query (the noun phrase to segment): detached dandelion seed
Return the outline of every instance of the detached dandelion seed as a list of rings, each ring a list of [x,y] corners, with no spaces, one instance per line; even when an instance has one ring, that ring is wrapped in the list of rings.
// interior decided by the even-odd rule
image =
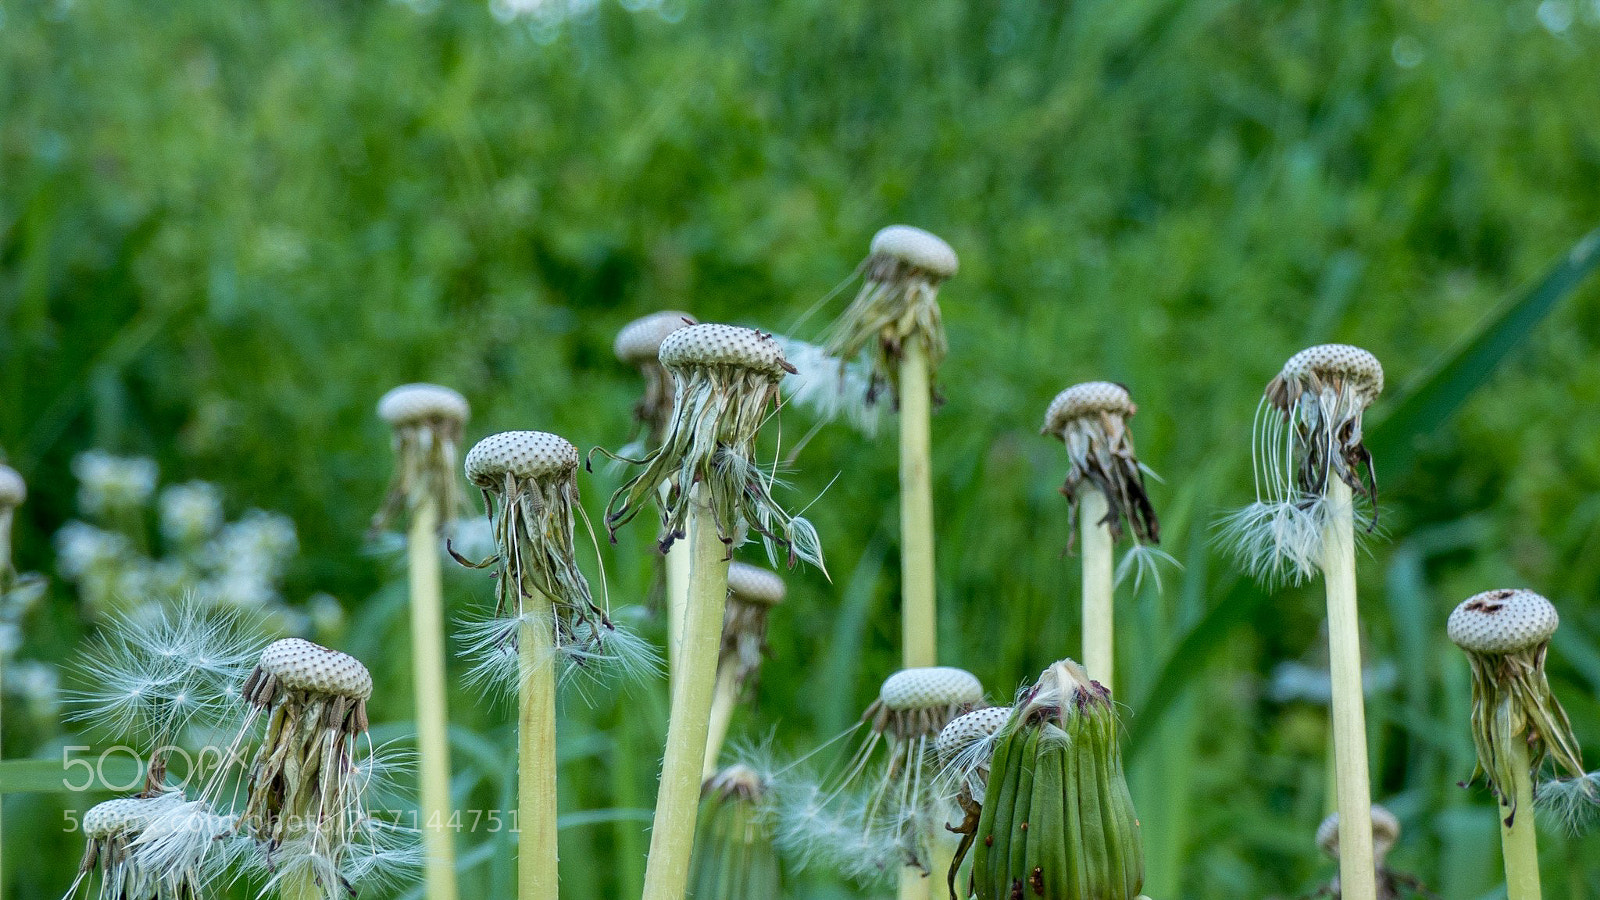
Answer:
[[[755,681],[767,650],[766,637],[770,610],[785,598],[786,588],[781,578],[774,572],[739,562],[732,562],[727,576],[729,584],[703,773],[703,777],[710,778],[717,772],[717,760],[726,737],[734,709],[739,699]]]
[[[804,863],[827,863],[858,881],[876,881],[892,874],[899,876],[903,895],[909,890],[926,897],[935,881],[921,880],[942,873],[947,858],[935,836],[941,836],[954,808],[940,787],[941,762],[936,748],[941,732],[950,722],[982,702],[983,688],[975,676],[951,666],[902,669],[883,682],[878,699],[865,710],[860,727],[866,732],[836,774],[820,783],[786,785],[780,845]],[[908,878],[905,870],[918,873]]]
[[[396,468],[385,502],[374,519],[373,530],[381,529],[403,510],[409,515],[408,554],[414,688],[420,780],[420,813],[427,850],[426,884],[428,900],[456,900],[454,834],[444,825],[452,819],[444,654],[442,582],[439,559],[438,534],[447,531],[466,509],[457,477],[458,450],[470,409],[464,397],[450,388],[429,384],[408,384],[392,389],[379,400],[378,415],[393,427]]]
[[[973,858],[970,890],[980,900],[1013,900],[1023,896],[1057,900],[1136,900],[1143,886],[1143,855],[1139,825],[1123,773],[1115,712],[1110,693],[1072,660],[1062,660],[1044,671],[1035,685],[1020,696],[1011,716],[995,737],[985,799],[965,845]],[[953,885],[959,857],[949,872]]]
[[[1547,759],[1582,784],[1586,778],[1577,741],[1566,714],[1548,686],[1544,666],[1550,640],[1560,623],[1556,609],[1547,599],[1529,590],[1504,589],[1481,593],[1463,602],[1450,614],[1447,627],[1450,639],[1466,653],[1473,676],[1472,732],[1478,760],[1474,778],[1480,771],[1499,801],[1508,895],[1511,900],[1528,900],[1541,896],[1533,812],[1534,780]]]
[[[1370,797],[1355,568],[1355,499],[1375,506],[1377,487],[1371,458],[1361,439],[1363,413],[1382,391],[1385,375],[1377,359],[1365,350],[1340,343],[1312,347],[1293,355],[1267,387],[1256,415],[1252,452],[1256,481],[1256,502],[1226,520],[1227,532],[1244,568],[1269,583],[1282,576],[1298,582],[1321,570],[1327,597],[1336,781],[1341,822],[1341,882],[1346,900],[1375,900],[1376,878],[1369,830],[1356,824],[1370,821]]]
[[[659,356],[661,344],[673,332],[697,323],[689,314],[677,311],[661,311],[630,322],[617,334],[613,349],[619,361],[638,367],[644,380],[644,392],[634,408],[635,435],[618,455],[624,459],[641,457],[660,446],[670,428],[675,400],[674,377],[661,363]],[[688,600],[688,554],[686,550],[668,547],[663,553],[668,645],[669,672],[675,673],[679,668],[676,657],[682,634],[682,622]]]
[[[1136,589],[1147,570],[1159,581],[1154,565],[1163,554],[1154,547],[1159,541],[1159,522],[1145,488],[1143,471],[1135,454],[1127,423],[1137,410],[1125,386],[1102,381],[1076,384],[1057,395],[1048,408],[1042,433],[1063,441],[1071,464],[1062,489],[1082,530],[1083,632],[1084,660],[1091,674],[1110,689],[1114,670],[1114,585],[1133,569]],[[1113,579],[1112,550],[1114,542],[1126,535],[1133,544]]]

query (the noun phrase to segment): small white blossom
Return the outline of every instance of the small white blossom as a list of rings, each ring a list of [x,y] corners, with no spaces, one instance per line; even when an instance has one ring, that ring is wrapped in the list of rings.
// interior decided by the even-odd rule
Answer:
[[[223,525],[224,515],[219,489],[207,482],[193,481],[185,484],[169,486],[161,491],[159,502],[162,535],[167,539],[184,546],[196,545],[212,538]]]
[[[118,457],[96,449],[78,455],[72,463],[73,472],[79,483],[78,501],[81,508],[92,514],[100,514],[110,510],[136,508],[148,502],[156,487],[158,471],[153,459],[141,457]]]

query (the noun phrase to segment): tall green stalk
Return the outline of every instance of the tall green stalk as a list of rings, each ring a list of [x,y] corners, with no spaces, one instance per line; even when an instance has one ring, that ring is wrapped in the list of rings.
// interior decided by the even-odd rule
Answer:
[[[425,872],[426,896],[431,900],[457,900],[453,832],[450,823],[453,812],[450,796],[450,765],[447,731],[447,702],[444,657],[442,586],[438,545],[438,530],[440,511],[434,497],[424,494],[413,508],[408,537],[414,689],[423,842],[426,855]]]
[[[1542,897],[1533,801],[1532,767],[1527,741],[1514,741],[1510,743],[1510,763],[1513,772],[1512,803],[1500,802],[1500,823],[1508,900],[1538,900]]]
[[[937,666],[937,625],[935,573],[934,524],[931,481],[931,443],[930,432],[931,390],[930,369],[925,337],[911,333],[903,343],[900,365],[899,421],[900,425],[900,493],[903,668]]]
[[[1090,676],[1109,690],[1113,690],[1114,660],[1114,621],[1113,536],[1109,525],[1105,522],[1109,509],[1105,495],[1099,489],[1089,488],[1083,492],[1078,514],[1082,557],[1082,617],[1084,665]]]
[[[550,623],[555,612],[550,598],[537,589],[526,590],[524,610],[518,636],[520,695],[518,709],[518,900],[552,900],[558,895],[557,790],[557,761],[555,731],[555,654]]]
[[[715,522],[708,486],[703,483],[694,486],[688,532],[690,549],[689,602],[685,615],[680,677],[674,679],[666,749],[659,788],[644,887],[643,900],[682,900],[687,889],[703,767],[727,591],[729,559]]]

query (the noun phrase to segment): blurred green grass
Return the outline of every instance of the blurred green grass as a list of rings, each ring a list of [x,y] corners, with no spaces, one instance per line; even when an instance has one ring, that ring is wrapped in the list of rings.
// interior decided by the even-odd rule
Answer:
[[[497,21],[478,3],[12,1],[0,11],[0,447],[33,487],[17,530],[22,567],[49,569],[48,536],[72,514],[71,456],[89,446],[155,456],[169,480],[200,476],[223,484],[231,501],[292,514],[304,549],[292,596],[327,589],[352,608],[354,643],[379,678],[378,721],[410,715],[394,572],[359,548],[389,471],[387,435],[371,406],[395,382],[427,378],[461,388],[477,412],[468,434],[532,426],[615,448],[624,440],[635,381],[609,354],[616,327],[657,307],[784,331],[848,274],[881,224],[912,221],[950,238],[964,266],[942,298],[952,346],[936,428],[943,658],[977,672],[997,699],[1078,644],[1059,448],[1035,433],[1046,402],[1068,382],[1108,376],[1132,386],[1140,455],[1168,479],[1157,492],[1168,548],[1188,566],[1164,594],[1125,599],[1121,641],[1136,798],[1148,833],[1152,897],[1299,896],[1331,874],[1310,840],[1322,810],[1319,714],[1264,698],[1272,667],[1315,646],[1321,605],[1316,586],[1266,597],[1208,549],[1215,514],[1248,497],[1248,416],[1282,359],[1309,341],[1347,340],[1379,354],[1396,395],[1506,299],[1517,296],[1600,220],[1600,11],[1591,3],[1013,2],[690,4],[632,11],[607,2],[554,28]],[[1390,535],[1361,564],[1370,653],[1398,663],[1401,686],[1373,702],[1375,791],[1407,824],[1395,862],[1453,899],[1487,896],[1498,876],[1492,813],[1484,793],[1453,786],[1470,773],[1465,664],[1442,637],[1443,614],[1459,599],[1486,587],[1526,583],[1557,599],[1567,620],[1552,672],[1582,738],[1599,753],[1600,450],[1592,411],[1600,401],[1600,293],[1590,284],[1557,306],[1453,417],[1377,460]],[[801,572],[777,620],[757,713],[736,726],[799,749],[857,715],[895,660],[893,447],[829,428],[804,450],[789,498],[799,506],[840,477],[812,509],[838,582]],[[567,704],[564,811],[648,807],[666,713],[660,684]],[[60,797],[7,798],[7,897],[55,898],[70,880],[77,839],[59,834]],[[569,896],[629,896],[640,875],[646,824],[624,816],[563,831]],[[505,798],[506,711],[458,691],[462,802],[483,807]],[[1545,837],[1552,897],[1598,891],[1600,844]],[[649,590],[648,532],[634,526],[605,558],[617,601]],[[61,585],[22,655],[66,659],[80,631]],[[509,860],[491,847],[468,877],[484,897],[509,875]],[[450,585],[456,609],[485,601],[484,580],[462,573]],[[8,757],[48,750],[52,736],[6,729]],[[1242,610],[1192,641],[1176,670],[1170,652],[1226,603]],[[593,511],[618,479],[600,472],[582,482]],[[1165,715],[1141,721],[1145,693],[1160,686]],[[831,896],[827,879],[805,878],[794,896]]]

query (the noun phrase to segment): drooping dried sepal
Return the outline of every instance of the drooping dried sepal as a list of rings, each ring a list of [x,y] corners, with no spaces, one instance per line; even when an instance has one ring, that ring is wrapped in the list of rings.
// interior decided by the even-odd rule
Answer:
[[[838,360],[854,360],[865,351],[871,357],[874,377],[868,395],[874,395],[884,385],[889,386],[896,401],[899,395],[899,363],[905,342],[914,336],[925,342],[931,371],[936,371],[948,350],[936,294],[941,284],[958,272],[958,258],[949,244],[932,233],[910,226],[893,224],[874,235],[869,254],[857,271],[864,277],[860,292],[829,331],[824,345],[827,353]]]
[[[1278,461],[1287,468],[1288,487],[1308,495],[1323,496],[1329,477],[1338,477],[1357,494],[1375,503],[1377,488],[1370,455],[1363,443],[1362,419],[1365,411],[1377,398],[1385,385],[1382,367],[1374,355],[1360,348],[1342,344],[1328,344],[1310,347],[1293,355],[1265,390],[1265,400],[1291,430],[1293,445]],[[1282,451],[1282,443],[1276,440],[1267,450]]]
[[[377,408],[379,416],[392,426],[396,466],[384,502],[374,517],[370,531],[375,533],[386,527],[402,509],[413,510],[425,499],[431,499],[437,507],[441,533],[465,511],[465,502],[456,477],[459,449],[470,408],[465,398],[453,389],[439,385],[418,383],[402,385],[387,392],[380,400]]]
[[[786,591],[782,579],[770,570],[734,561],[729,568],[729,594],[725,612],[718,668],[733,666],[736,688],[742,691],[754,681],[767,650],[768,617],[772,607],[782,602]]]
[[[1520,742],[1527,746],[1531,774],[1536,778],[1547,758],[1573,778],[1585,777],[1580,748],[1564,709],[1550,690],[1544,667],[1550,639],[1560,622],[1553,604],[1531,590],[1503,589],[1481,593],[1466,600],[1453,611],[1446,626],[1450,637],[1465,652],[1471,669],[1473,690],[1471,724],[1478,763],[1474,776],[1481,772],[1505,809],[1508,821],[1517,813],[1513,786],[1513,747]]]
[[[671,310],[651,314],[630,322],[619,331],[614,342],[614,352],[619,361],[637,367],[645,379],[645,391],[634,407],[634,418],[648,433],[649,447],[657,446],[667,429],[674,401],[673,379],[660,363],[659,353],[662,342],[674,331],[696,324],[696,320],[686,312]]]
[[[1061,491],[1072,503],[1075,516],[1081,492],[1087,487],[1099,490],[1107,499],[1108,510],[1104,523],[1117,539],[1130,529],[1136,542],[1159,543],[1159,523],[1148,494],[1126,421],[1138,411],[1124,385],[1100,381],[1073,385],[1056,396],[1047,410],[1042,434],[1062,440],[1067,450],[1071,466]]]
[[[797,558],[821,566],[820,546],[811,524],[785,511],[771,495],[774,477],[755,460],[757,432],[779,402],[779,383],[791,368],[773,337],[751,329],[715,324],[701,324],[673,331],[661,344],[660,361],[674,378],[675,396],[671,420],[660,445],[641,461],[642,471],[615,493],[607,504],[606,523],[614,541],[616,530],[636,516],[650,502],[662,503],[662,529],[659,539],[663,551],[686,533],[694,485],[705,484],[719,537],[731,546],[746,527],[764,537],[771,553],[782,547],[791,565]],[[668,486],[664,499],[658,493],[662,484]]]
[[[746,765],[734,764],[719,771],[704,782],[692,858],[689,895],[700,900],[752,900],[782,897],[782,877],[774,842],[772,815],[768,803],[768,784],[760,773]]]
[[[1023,897],[1051,900],[1136,900],[1144,883],[1141,835],[1122,769],[1116,719],[1109,692],[1068,659],[1045,671],[1037,683],[1022,695],[1009,721],[996,736],[985,801],[962,850],[973,855],[971,891],[981,900],[1013,900]]]

